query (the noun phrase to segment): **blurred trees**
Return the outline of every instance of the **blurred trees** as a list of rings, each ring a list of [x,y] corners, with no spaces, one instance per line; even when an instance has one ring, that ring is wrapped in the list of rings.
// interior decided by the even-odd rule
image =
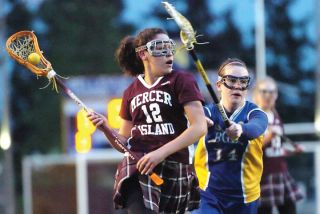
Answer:
[[[276,0],[278,1],[265,1],[266,37],[266,48],[267,74],[275,78],[279,83],[280,96],[278,100],[278,109],[285,122],[298,122],[313,121],[314,114],[315,92],[314,74],[315,68],[315,64],[312,55],[315,51],[314,44],[308,36],[308,27],[313,16],[310,15],[298,20],[290,14],[290,9],[297,1]],[[198,38],[198,42],[207,41],[211,43],[207,45],[197,45],[196,48],[198,54],[202,60],[205,68],[217,69],[220,63],[227,58],[237,57],[245,61],[249,68],[255,69],[255,43],[254,41],[249,45],[243,43],[244,37],[239,28],[239,23],[236,23],[232,17],[235,10],[234,5],[225,10],[222,14],[216,14],[212,11],[208,10],[210,2],[209,0],[190,0],[186,1],[177,1],[174,6],[189,20],[198,34],[203,34],[203,37]],[[175,37],[179,37],[179,29],[176,23],[172,24],[167,21],[166,28],[171,36]],[[169,16],[166,11],[156,8],[155,11],[160,20],[164,20]],[[252,34],[254,34],[254,26],[252,26]],[[305,112],[302,114],[296,114],[296,112]]]
[[[133,30],[129,25],[121,24],[119,20],[123,5],[121,1],[109,1],[97,0],[91,1],[71,0],[67,1],[53,0],[44,1],[40,8],[29,8],[23,1],[13,0],[11,2],[12,9],[7,18],[8,36],[18,31],[25,30],[35,30],[41,48],[44,52],[45,57],[52,63],[55,70],[60,74],[64,76],[87,74],[85,75],[104,74],[119,71],[114,59],[114,52],[120,40],[127,32]],[[21,162],[23,156],[33,153],[52,153],[61,152],[62,147],[61,138],[61,123],[60,119],[61,111],[60,100],[61,96],[48,88],[43,90],[37,90],[46,85],[47,81],[46,77],[38,78],[25,68],[13,62],[11,101],[12,131],[17,190],[21,194]]]
[[[51,61],[55,69],[63,75],[79,75],[83,74],[88,75],[114,73],[120,71],[114,59],[114,52],[118,45],[121,38],[127,33],[133,31],[129,25],[125,25],[119,21],[119,16],[123,8],[122,1],[115,1],[95,0],[91,1],[73,0],[68,1],[56,0],[47,0],[42,6],[40,12],[41,16],[46,24],[48,29],[44,36],[49,42],[46,44],[49,51],[47,56]]]
[[[37,89],[45,84],[45,82],[37,81],[37,76],[15,62],[12,76],[11,107],[13,123],[13,139],[16,152],[20,154],[28,153],[37,151],[42,152],[50,151],[53,145],[57,144],[59,137],[54,131],[59,128],[59,123],[55,121],[57,117],[50,112],[54,111],[59,112],[58,105],[53,103],[57,101],[55,94],[49,90],[44,90],[38,91]],[[10,35],[18,31],[31,29],[32,15],[23,3],[15,2],[12,10],[7,19],[8,31]]]
[[[268,74],[275,78],[280,83],[279,88],[280,96],[277,107],[285,122],[294,122],[313,121],[314,116],[315,96],[315,83],[314,79],[315,65],[313,54],[315,54],[315,47],[312,40],[308,35],[308,27],[313,16],[309,14],[305,17],[297,20],[290,12],[290,9],[296,1],[276,0],[278,1],[265,1],[266,21],[267,19],[266,28],[267,68]]]
[[[245,61],[249,67],[254,67],[255,59],[254,47],[248,47],[243,44],[243,36],[238,28],[232,19],[232,13],[234,8],[229,8],[221,14],[216,14],[208,9],[209,8],[210,0],[188,0],[186,1],[180,1],[174,4],[177,10],[189,20],[197,34],[202,36],[197,38],[197,42],[209,42],[209,44],[201,45],[196,45],[195,49],[206,69],[217,69],[222,62],[228,58],[239,58]],[[180,30],[173,20],[165,21],[169,16],[165,10],[160,10],[156,7],[155,13],[161,20],[166,22],[166,29],[172,38],[180,38],[179,35]],[[178,7],[180,4],[184,4],[183,7]]]
[[[36,127],[34,121],[36,111],[32,110],[34,102],[30,99],[32,90],[33,75],[24,68],[13,62],[13,70],[11,78],[10,99],[11,123],[12,131],[11,129],[12,137],[12,149],[15,173],[15,183],[16,191],[20,194],[17,194],[17,198],[20,202],[22,189],[21,183],[21,172],[22,174],[21,162],[22,156],[29,151],[36,148],[39,143],[33,140],[36,135],[37,134],[31,130]],[[30,29],[31,15],[24,5],[15,1],[11,2],[12,9],[6,18],[7,26],[8,36],[18,31],[28,29]],[[20,206],[15,209],[19,210]]]
[[[60,74],[64,76],[77,75],[84,74],[89,75],[110,73],[119,71],[114,59],[114,52],[122,36],[132,29],[127,25],[121,25],[118,20],[119,13],[121,15],[122,5],[121,1],[105,2],[107,1],[99,0],[93,2],[76,0],[64,1],[57,1],[49,0],[44,2],[39,11],[29,11],[22,2],[13,4],[13,11],[9,14],[7,22],[10,34],[21,30],[30,29],[34,29],[37,35],[40,47],[44,52],[45,57],[52,63],[55,70]],[[45,85],[47,82],[46,78],[41,78],[37,80],[36,76],[20,65],[14,64],[13,83],[12,95],[15,99],[12,99],[13,133],[18,150],[23,150],[23,154],[37,151],[43,153],[61,150],[60,112],[59,100],[61,95],[57,94],[49,88],[38,91],[37,89]],[[39,28],[39,22],[45,22]]]

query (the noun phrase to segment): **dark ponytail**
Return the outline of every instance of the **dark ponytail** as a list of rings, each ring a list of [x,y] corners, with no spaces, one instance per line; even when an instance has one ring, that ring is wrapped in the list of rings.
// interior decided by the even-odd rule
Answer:
[[[141,60],[137,55],[135,51],[135,47],[134,42],[135,38],[131,36],[127,36],[121,41],[119,46],[115,54],[116,59],[119,65],[123,70],[124,72],[129,74],[133,76],[140,74],[144,72],[144,68],[143,64]]]
[[[148,42],[154,39],[154,37],[158,34],[166,34],[168,33],[164,30],[160,28],[147,28],[139,33],[136,38],[132,36],[128,36],[121,40],[120,44],[117,50],[116,49],[115,57],[119,65],[123,70],[124,72],[129,74],[133,76],[144,73],[144,66],[141,59],[140,58],[135,51],[135,48],[144,45]]]

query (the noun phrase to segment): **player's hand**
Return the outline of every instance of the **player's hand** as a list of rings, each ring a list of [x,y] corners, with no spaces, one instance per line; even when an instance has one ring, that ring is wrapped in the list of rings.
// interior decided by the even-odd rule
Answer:
[[[138,161],[136,166],[137,166],[138,171],[142,174],[149,175],[157,165],[165,159],[165,156],[159,150],[155,150],[145,155]]]
[[[295,153],[298,154],[305,152],[305,148],[301,145],[300,144],[296,144],[294,145],[295,149]]]
[[[106,118],[102,115],[96,112],[89,112],[87,116],[90,121],[99,129],[102,130],[106,127],[107,127],[107,123],[108,123]]]
[[[226,128],[226,132],[229,137],[233,140],[238,139],[241,135],[243,132],[242,127],[241,125],[236,123],[232,121],[230,121],[231,125],[230,127]]]
[[[214,125],[214,123],[210,118],[206,117],[205,117],[207,125],[208,128]]]

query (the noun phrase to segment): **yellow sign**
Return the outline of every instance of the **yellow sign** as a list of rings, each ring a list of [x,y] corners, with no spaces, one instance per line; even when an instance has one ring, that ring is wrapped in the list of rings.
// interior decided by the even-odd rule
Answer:
[[[75,146],[76,152],[81,153],[86,153],[90,151],[92,147],[91,137],[91,133],[92,134],[95,132],[96,128],[92,123],[87,117],[87,112],[83,109],[81,109],[77,114],[76,120],[77,122],[77,129],[78,131],[75,136]]]
[[[111,100],[110,100],[107,107],[107,114],[108,122],[110,127],[113,128],[120,129],[121,119],[119,115],[119,111],[120,113],[122,99],[120,98],[115,98]]]
[[[91,138],[91,134],[86,133],[78,131],[75,136],[75,148],[77,153],[86,153],[90,151],[92,146]]]
[[[77,128],[77,132],[75,136],[75,148],[76,152],[81,153],[86,153],[90,151],[92,147],[92,137],[91,135],[95,132],[96,128],[92,123],[87,117],[87,112],[83,109],[82,109],[77,113],[76,120]],[[110,127],[113,128],[119,129],[120,127],[121,119],[119,115],[122,99],[118,98],[117,98],[110,100],[108,103],[107,110],[107,114],[108,122]]]
[[[92,123],[87,117],[87,112],[83,109],[81,109],[77,114],[77,129],[78,131],[86,133],[91,134],[96,130],[96,128]]]

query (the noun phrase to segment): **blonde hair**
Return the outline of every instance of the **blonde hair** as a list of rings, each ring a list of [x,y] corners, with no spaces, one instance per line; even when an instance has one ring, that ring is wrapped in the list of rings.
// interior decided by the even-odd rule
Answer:
[[[253,89],[253,100],[256,104],[257,102],[257,98],[259,90],[259,88],[262,84],[267,83],[272,83],[275,87],[277,92],[278,90],[277,84],[276,82],[272,77],[268,76],[267,76],[263,78],[259,80],[258,79]]]

